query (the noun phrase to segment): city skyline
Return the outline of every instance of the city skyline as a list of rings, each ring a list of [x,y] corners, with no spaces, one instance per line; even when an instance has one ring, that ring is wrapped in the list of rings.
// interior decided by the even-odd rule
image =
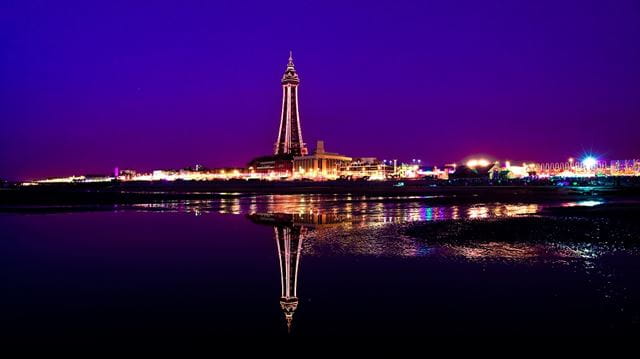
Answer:
[[[165,3],[153,8],[130,7],[120,12],[117,5],[15,3],[9,9],[0,39],[9,55],[0,62],[2,119],[0,178],[23,179],[86,173],[105,173],[114,167],[142,169],[179,168],[198,163],[210,167],[243,166],[254,157],[272,152],[281,101],[276,82],[282,73],[282,58],[293,49],[297,66],[304,74],[304,88],[300,102],[306,143],[324,139],[333,150],[350,155],[405,159],[418,158],[431,165],[457,161],[481,152],[501,159],[558,161],[592,152],[610,159],[636,158],[638,153],[640,73],[639,64],[640,6],[636,3],[491,4],[450,7],[405,2],[396,7],[349,5],[337,12],[329,5],[297,8],[290,36],[277,38],[283,24],[259,14],[278,14],[276,10],[256,5],[238,15],[239,8],[218,12],[214,5],[176,7]],[[332,28],[320,26],[331,19]],[[508,24],[513,32],[499,30]]]

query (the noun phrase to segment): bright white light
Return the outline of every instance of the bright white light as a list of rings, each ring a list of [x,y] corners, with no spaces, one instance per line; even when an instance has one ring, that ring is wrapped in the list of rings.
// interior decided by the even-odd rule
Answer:
[[[473,159],[471,160],[470,160],[466,163],[467,167],[472,168],[480,166],[481,167],[486,167],[490,164],[488,160],[484,159]]]
[[[596,166],[597,162],[598,162],[597,159],[591,156],[588,156],[582,160],[582,162],[585,167],[585,168],[590,169]]]

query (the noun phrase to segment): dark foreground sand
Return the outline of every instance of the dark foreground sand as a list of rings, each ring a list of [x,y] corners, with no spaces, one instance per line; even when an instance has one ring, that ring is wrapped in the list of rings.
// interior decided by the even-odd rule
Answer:
[[[625,202],[596,205],[592,207],[583,206],[563,207],[553,207],[545,208],[540,214],[517,217],[494,218],[478,220],[473,219],[418,223],[407,228],[404,234],[426,240],[431,243],[454,243],[471,242],[475,243],[491,241],[516,243],[521,242],[533,243],[540,242],[584,243],[604,243],[636,247],[640,245],[640,203]]]

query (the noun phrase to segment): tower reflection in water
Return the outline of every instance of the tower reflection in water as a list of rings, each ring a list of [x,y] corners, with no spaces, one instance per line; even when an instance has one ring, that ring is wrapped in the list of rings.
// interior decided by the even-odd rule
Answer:
[[[298,307],[299,300],[297,292],[298,280],[299,271],[304,239],[309,230],[313,230],[313,228],[335,224],[341,222],[340,217],[323,214],[281,214],[283,213],[269,214],[258,213],[247,216],[254,222],[260,224],[273,226],[279,261],[281,286],[280,307],[284,314],[288,331],[290,334],[292,327],[294,314]]]
[[[464,211],[458,211],[457,206],[453,206],[454,217],[435,217],[423,222],[442,221],[437,227],[418,227],[417,238],[407,234],[407,230],[413,228],[410,220],[405,220],[405,226],[383,226],[354,217],[348,211],[345,215],[315,211],[303,212],[299,214],[281,213],[257,213],[248,215],[249,219],[255,223],[272,227],[277,249],[281,282],[280,305],[289,333],[294,326],[293,317],[299,307],[298,287],[303,251],[306,255],[313,256],[323,253],[340,253],[352,255],[379,256],[400,258],[413,257],[434,257],[450,261],[501,263],[536,263],[540,261],[569,264],[571,259],[589,259],[598,251],[593,245],[578,243],[565,243],[547,235],[539,239],[529,232],[515,232],[516,223],[503,222],[505,235],[484,230],[474,235],[476,226],[486,223],[490,225],[498,222],[484,222],[488,218],[510,217],[538,210],[535,205],[503,207],[496,205],[491,212],[483,206],[476,206]],[[407,218],[400,209],[396,218]],[[458,213],[468,220],[459,220]],[[556,228],[553,221],[549,230]],[[431,211],[426,207],[425,212]]]
[[[273,227],[278,251],[280,266],[281,292],[280,305],[285,317],[287,323],[288,331],[291,330],[293,315],[298,306],[297,287],[297,283],[302,246],[304,227],[287,226],[282,225]]]

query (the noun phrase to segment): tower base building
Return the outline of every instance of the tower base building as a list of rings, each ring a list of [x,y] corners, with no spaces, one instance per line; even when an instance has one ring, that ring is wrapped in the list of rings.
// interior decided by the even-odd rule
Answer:
[[[318,179],[337,179],[340,175],[340,168],[351,163],[352,158],[335,153],[326,152],[324,148],[324,141],[318,141],[317,143],[316,150],[313,155],[303,156],[296,156],[293,160],[293,168],[295,177]]]

